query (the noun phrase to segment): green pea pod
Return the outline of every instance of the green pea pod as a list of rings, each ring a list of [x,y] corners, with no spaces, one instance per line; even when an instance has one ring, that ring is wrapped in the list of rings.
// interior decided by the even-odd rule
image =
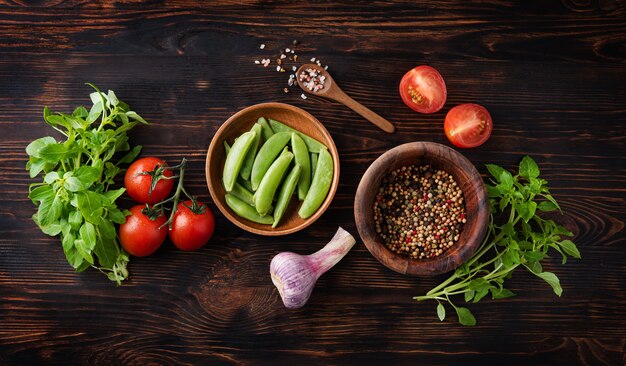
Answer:
[[[305,198],[310,186],[311,180],[311,172],[309,152],[305,143],[301,137],[297,133],[292,133],[291,142],[295,162],[301,166],[301,171],[298,184],[298,196],[301,201]]]
[[[271,215],[262,216],[258,214],[254,208],[238,198],[231,194],[226,194],[225,199],[228,206],[239,216],[250,221],[262,224],[272,224],[274,220]]]
[[[240,199],[246,203],[250,205],[254,205],[254,201],[253,194],[238,182],[235,182],[235,183],[231,192],[229,193]]]
[[[251,180],[253,191],[257,190],[262,179],[273,162],[290,140],[291,136],[291,132],[282,132],[275,134],[263,144],[258,152],[253,165],[250,178]]]
[[[287,151],[276,159],[269,168],[263,178],[255,194],[255,206],[258,213],[262,216],[267,214],[271,206],[273,198],[293,158],[293,154]]]
[[[240,176],[237,180],[241,185],[249,191],[251,192],[255,191],[252,188],[252,186],[250,180],[246,180],[242,179],[241,178]]]
[[[300,165],[296,161],[296,164],[289,174],[287,175],[279,193],[274,214],[274,221],[271,227],[275,228],[279,223],[282,217],[288,206],[295,189],[298,184],[301,173],[303,170]]]
[[[284,124],[273,119],[269,119],[270,125],[275,133],[284,132],[296,132],[303,139],[306,144],[308,149],[310,152],[319,153],[323,149],[328,149],[324,144],[313,138]]]
[[[227,142],[225,139],[223,143],[225,149],[226,155],[228,155],[230,151],[231,147]]]
[[[266,141],[273,135],[274,135],[274,132],[264,117],[259,117],[257,123],[261,125],[262,128],[262,132],[263,140]]]
[[[234,142],[229,153],[226,158],[223,173],[223,177],[224,187],[228,193],[232,190],[246,155],[254,140],[256,133],[252,131],[243,134]]]
[[[332,157],[328,151],[324,149],[320,152],[314,176],[308,193],[300,208],[298,213],[301,218],[305,219],[314,214],[324,201],[329,191],[333,177],[333,161]]]
[[[255,137],[251,147],[247,153],[243,164],[240,171],[240,176],[245,180],[249,179],[254,161],[257,153],[258,147],[260,143],[262,131],[262,127],[258,124],[255,124],[250,130],[255,132]]]
[[[312,153],[311,154],[311,176],[314,176],[317,165],[318,159],[318,154]]]

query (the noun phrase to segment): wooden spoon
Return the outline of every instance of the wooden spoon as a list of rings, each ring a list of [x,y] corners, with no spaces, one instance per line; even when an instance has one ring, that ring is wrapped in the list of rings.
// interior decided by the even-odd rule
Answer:
[[[394,125],[374,112],[353,99],[346,94],[341,89],[326,70],[315,64],[303,64],[296,72],[296,79],[299,86],[307,93],[318,96],[327,98],[343,104],[351,109],[387,133],[393,133],[395,129]],[[311,90],[309,90],[299,78],[299,76],[302,72],[306,73],[306,69],[314,69],[319,73],[317,74],[325,77],[323,88],[315,92]]]

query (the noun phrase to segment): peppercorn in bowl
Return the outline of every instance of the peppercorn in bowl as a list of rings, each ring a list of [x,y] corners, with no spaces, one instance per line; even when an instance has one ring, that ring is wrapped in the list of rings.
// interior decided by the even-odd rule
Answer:
[[[454,269],[468,259],[479,247],[486,233],[489,217],[489,201],[482,178],[471,162],[458,152],[444,145],[428,142],[415,142],[402,145],[388,151],[375,160],[363,176],[356,193],[354,211],[358,231],[367,248],[375,258],[389,268],[400,273],[421,276],[437,275]]]

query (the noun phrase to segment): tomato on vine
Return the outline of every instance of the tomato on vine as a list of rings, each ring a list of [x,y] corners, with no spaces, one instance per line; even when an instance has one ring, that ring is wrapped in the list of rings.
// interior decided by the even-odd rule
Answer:
[[[124,184],[128,194],[135,201],[140,203],[155,204],[164,200],[170,193],[174,185],[174,175],[163,160],[155,157],[146,157],[137,160],[129,167],[125,175]]]
[[[169,232],[169,236],[173,244],[178,248],[185,251],[190,251],[198,249],[205,245],[209,241],[213,234],[215,225],[214,217],[207,205],[195,200],[187,200],[178,204]]]
[[[119,235],[121,244],[126,251],[130,254],[139,257],[147,256],[157,251],[164,241],[167,235],[166,218],[161,210],[157,210],[141,205],[136,205],[130,209],[131,214],[126,217],[126,222],[120,225]]]

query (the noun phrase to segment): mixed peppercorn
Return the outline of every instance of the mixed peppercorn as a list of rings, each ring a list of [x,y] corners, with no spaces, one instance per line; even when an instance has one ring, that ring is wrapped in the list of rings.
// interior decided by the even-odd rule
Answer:
[[[436,257],[442,254],[457,242],[466,220],[463,195],[461,190],[452,176],[443,170],[434,169],[429,165],[409,165],[396,169],[384,178],[378,190],[374,204],[374,214],[376,231],[389,249],[396,253],[416,259],[428,259]]]

